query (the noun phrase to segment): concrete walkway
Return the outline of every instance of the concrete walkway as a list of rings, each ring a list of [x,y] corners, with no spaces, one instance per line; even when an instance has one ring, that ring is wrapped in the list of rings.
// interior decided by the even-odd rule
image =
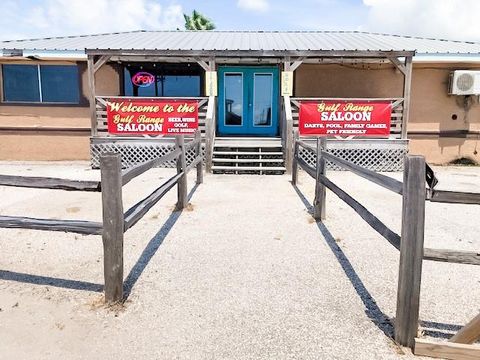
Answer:
[[[125,269],[127,300],[123,308],[105,309],[101,306],[101,241],[99,237],[0,229],[0,356],[10,359],[273,359],[384,359],[411,358],[390,340],[392,330],[390,318],[394,312],[396,288],[395,269],[385,272],[383,278],[378,276],[380,265],[366,259],[354,266],[343,244],[328,225],[316,224],[308,212],[309,204],[302,192],[312,201],[313,183],[302,175],[300,189],[293,188],[287,176],[232,176],[210,175],[205,177],[205,183],[192,191],[190,207],[181,213],[171,213],[176,194],[174,190],[127,234],[125,240]],[[51,217],[94,218],[99,216],[98,199],[70,193],[60,198],[49,197],[50,191],[32,193],[17,189],[17,201],[6,201],[0,212],[14,215],[23,211],[51,211]],[[172,171],[159,169],[125,188],[125,208],[140,198],[139,192],[148,193],[147,185],[169,175]],[[398,253],[379,241],[376,248],[387,263],[396,264]],[[330,217],[338,213],[332,209],[339,205],[329,196]],[[357,219],[344,222],[355,233]],[[378,306],[371,293],[379,292],[382,304]],[[48,205],[33,201],[37,197],[50,200]],[[1,188],[0,196],[7,194],[7,188]],[[31,204],[30,208],[21,202],[26,200]],[[88,172],[84,178],[97,176]]]

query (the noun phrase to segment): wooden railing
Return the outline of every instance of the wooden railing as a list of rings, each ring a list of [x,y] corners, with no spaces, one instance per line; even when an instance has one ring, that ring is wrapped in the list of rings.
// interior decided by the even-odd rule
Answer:
[[[474,252],[424,248],[425,206],[425,201],[464,204],[480,204],[480,193],[472,193],[434,190],[434,182],[426,189],[427,168],[430,177],[434,176],[433,172],[427,165],[423,156],[405,156],[405,166],[402,182],[359,166],[326,152],[324,138],[318,138],[316,148],[297,138],[294,145],[294,153],[292,173],[292,183],[296,185],[299,167],[315,179],[315,194],[313,214],[316,220],[325,220],[325,210],[326,188],[330,190],[359,214],[362,219],[381,235],[400,252],[400,261],[395,324],[395,340],[401,344],[412,348],[416,343],[421,354],[431,356],[446,353],[430,352],[431,346],[423,340],[417,339],[421,275],[423,260],[429,260],[463,264],[480,265],[480,252]],[[393,231],[361,204],[327,177],[325,162],[331,162],[403,197],[401,236]],[[450,340],[454,342],[464,342],[468,340],[469,344],[480,338],[480,318],[476,318]],[[316,167],[312,167],[299,157],[299,147],[316,153],[317,158]],[[480,358],[480,350],[468,345],[473,352]],[[451,343],[439,345],[443,352]]]
[[[137,165],[122,171],[121,158],[120,153],[108,153],[101,155],[100,160],[101,181],[81,181],[42,177],[0,176],[0,186],[6,186],[51,189],[59,189],[69,191],[93,191],[102,193],[102,204],[103,222],[99,222],[75,220],[62,220],[42,219],[12,216],[0,216],[0,228],[16,228],[68,232],[93,235],[102,235],[104,251],[105,302],[110,303],[115,303],[123,300],[123,237],[125,232],[133,226],[172,188],[177,185],[178,192],[177,209],[181,211],[187,204],[187,173],[196,166],[197,174],[197,183],[202,183],[203,179],[201,143],[201,133],[197,131],[194,140],[186,143],[183,136],[176,137],[176,145],[175,150],[161,157]],[[122,187],[138,176],[155,167],[165,162],[177,159],[177,173],[142,200],[123,213]],[[196,157],[187,167],[186,163],[186,152],[194,147]]]

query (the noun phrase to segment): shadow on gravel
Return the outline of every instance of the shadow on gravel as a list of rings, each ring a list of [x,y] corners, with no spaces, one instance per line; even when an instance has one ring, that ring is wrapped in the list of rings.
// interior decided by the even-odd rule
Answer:
[[[372,322],[387,336],[392,339],[394,338],[394,327],[392,319],[385,314],[379,307],[376,302],[363,283],[348,258],[336,242],[334,238],[326,226],[322,222],[317,222],[316,224],[331,250],[363,303],[365,307],[365,312]],[[459,330],[462,326],[421,320],[420,319],[419,324],[423,329],[424,335],[439,338],[450,338],[454,332]],[[309,213],[313,215],[313,207],[296,185],[291,184]]]
[[[327,244],[328,245],[338,261],[347,277],[365,306],[365,313],[378,328],[383,331],[386,336],[393,338],[394,330],[391,319],[381,311],[376,302],[367,289],[353,267],[346,255],[338,245],[332,235],[324,224],[320,222],[317,222],[317,226],[325,239]],[[292,185],[294,189],[306,208],[311,213],[313,207],[296,185]]]
[[[152,238],[131,270],[124,282],[124,300],[128,299],[133,287],[156,252],[180,216],[183,211],[174,211],[170,216],[157,234]],[[14,281],[19,282],[37,285],[43,285],[68,289],[96,292],[103,292],[104,284],[99,284],[81,281],[50,277],[23,273],[0,270],[0,280]],[[196,183],[188,195],[188,202],[198,187]]]
[[[23,273],[0,270],[0,280],[4,280],[13,281],[32,284],[39,285],[45,285],[55,287],[77,290],[80,290],[96,292],[103,292],[103,285],[88,282],[58,278],[49,277],[45,276],[34,275]]]
[[[146,267],[157,251],[179,218],[183,211],[183,210],[171,212],[172,213],[155,236],[150,240],[137,261],[124,281],[124,301],[127,300],[131,293],[134,286],[142,274]],[[195,184],[188,195],[188,202],[195,192],[199,185],[200,184]]]

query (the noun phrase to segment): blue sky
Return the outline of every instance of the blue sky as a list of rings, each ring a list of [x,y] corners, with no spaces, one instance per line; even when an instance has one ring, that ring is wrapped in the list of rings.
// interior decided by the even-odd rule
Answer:
[[[183,13],[190,13],[194,8],[213,19],[219,30],[356,30],[463,40],[480,41],[480,28],[477,24],[480,11],[480,0],[206,0],[202,1],[184,0],[0,0],[0,36],[2,40],[137,30],[157,30],[183,28]]]

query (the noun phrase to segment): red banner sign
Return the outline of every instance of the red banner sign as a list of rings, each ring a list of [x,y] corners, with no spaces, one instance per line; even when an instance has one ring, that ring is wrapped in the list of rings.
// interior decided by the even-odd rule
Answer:
[[[333,136],[390,136],[391,105],[390,101],[377,101],[373,102],[361,101],[350,101],[341,101],[301,102],[299,114],[299,134],[304,135]]]
[[[160,100],[112,99],[107,104],[107,112],[108,132],[112,134],[139,134],[162,135],[185,135],[192,134],[198,129],[198,102],[194,100]]]

